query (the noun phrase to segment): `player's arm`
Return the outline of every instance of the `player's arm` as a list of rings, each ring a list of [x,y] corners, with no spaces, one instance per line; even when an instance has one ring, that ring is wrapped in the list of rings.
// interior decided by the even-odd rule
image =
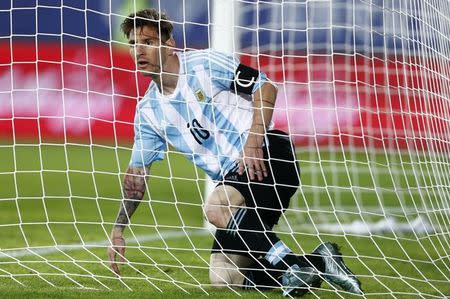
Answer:
[[[122,233],[125,228],[129,222],[131,217],[140,203],[144,195],[146,186],[146,180],[145,175],[149,172],[149,167],[137,167],[129,166],[124,177],[123,188],[123,192],[124,198],[122,201],[120,209],[112,232]]]
[[[111,233],[111,245],[108,249],[107,253],[110,261],[111,268],[115,273],[120,274],[116,261],[117,256],[122,261],[124,261],[125,247],[125,241],[123,235],[124,230],[129,224],[132,216],[138,207],[144,196],[146,188],[146,178],[149,174],[150,166],[154,162],[163,159],[166,148],[166,143],[157,133],[150,123],[148,116],[143,113],[138,105],[136,112],[134,123],[134,131],[135,138],[132,152],[130,162],[124,177],[123,186],[123,197],[115,223]]]
[[[125,240],[123,236],[123,231],[130,222],[132,216],[141,202],[141,201],[144,196],[146,188],[146,173],[147,175],[150,167],[137,167],[129,166],[124,177],[123,186],[123,197],[115,223],[111,233],[111,244],[113,245],[108,248],[108,255],[111,268],[115,273],[120,274],[119,268],[116,262],[117,256],[121,262],[124,262],[125,250]]]
[[[268,173],[263,158],[263,152],[262,148],[264,140],[264,136],[267,128],[271,122],[278,89],[270,83],[267,82],[262,84],[262,86],[255,91],[253,95],[253,119],[252,124],[243,152],[244,159],[239,162],[239,174],[243,174],[245,166],[247,167],[247,171],[251,180],[256,178],[260,181],[262,181],[263,177],[267,177]]]
[[[230,90],[239,94],[253,95],[253,121],[248,138],[242,152],[243,159],[239,161],[239,173],[242,175],[246,167],[251,180],[256,178],[261,181],[263,177],[268,175],[263,159],[263,152],[262,148],[265,132],[271,121],[277,93],[277,88],[267,78],[265,74],[257,70],[240,63],[239,59],[233,57],[213,50],[211,50],[208,57],[211,69],[213,83],[217,86],[225,90]]]
[[[271,122],[277,94],[277,88],[267,78],[265,74],[257,70],[239,63],[235,71],[230,88],[239,93],[253,95],[253,118],[252,123],[247,140],[242,153],[243,158],[239,162],[239,174],[242,175],[245,167],[251,180],[257,179],[261,182],[268,174],[263,158],[263,145],[265,133],[267,128]]]

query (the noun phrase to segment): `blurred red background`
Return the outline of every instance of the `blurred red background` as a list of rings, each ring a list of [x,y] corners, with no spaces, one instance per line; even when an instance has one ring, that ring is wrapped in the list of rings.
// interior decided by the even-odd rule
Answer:
[[[443,135],[449,131],[449,106],[440,95],[444,92],[438,73],[447,63],[410,57],[367,57],[359,54],[309,55],[300,54],[295,56],[270,56],[260,55],[258,60],[252,56],[242,55],[242,62],[263,69],[274,82],[279,83],[279,93],[274,120],[277,127],[290,132],[299,146],[356,146],[382,148],[386,147],[403,149],[412,146],[421,149],[432,147],[439,150],[449,150],[436,141],[448,138]],[[81,44],[70,44],[5,42],[0,45],[0,138],[12,143],[17,139],[31,139],[37,142],[72,142],[122,144],[132,142],[134,110],[137,100],[144,94],[150,80],[137,74],[126,48],[116,48],[93,43]]]

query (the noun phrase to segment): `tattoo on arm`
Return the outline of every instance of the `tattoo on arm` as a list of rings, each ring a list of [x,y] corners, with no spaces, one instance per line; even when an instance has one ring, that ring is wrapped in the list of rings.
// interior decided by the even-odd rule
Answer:
[[[122,231],[129,222],[131,217],[137,208],[141,201],[144,195],[145,191],[145,168],[135,168],[129,167],[125,176],[124,181],[123,192],[124,198],[122,201],[120,209],[114,227]]]
[[[123,199],[119,213],[116,220],[115,228],[119,228],[123,230],[125,227],[129,222],[129,220],[134,212],[138,206],[140,202],[136,199]]]

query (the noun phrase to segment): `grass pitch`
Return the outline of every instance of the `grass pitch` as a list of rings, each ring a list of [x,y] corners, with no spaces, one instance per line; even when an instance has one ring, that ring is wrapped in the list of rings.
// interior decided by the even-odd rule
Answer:
[[[144,298],[180,298],[188,296],[195,298],[229,298],[241,295],[247,298],[259,297],[282,298],[278,291],[263,293],[227,289],[217,290],[208,286],[208,260],[213,237],[204,227],[201,207],[204,185],[204,174],[195,168],[183,157],[174,153],[169,155],[166,160],[153,166],[147,194],[132,219],[132,225],[126,232],[127,243],[126,262],[121,266],[122,276],[117,278],[109,269],[106,253],[108,236],[117,213],[121,196],[121,181],[130,157],[130,149],[97,145],[63,144],[30,144],[0,145],[0,294],[0,298]],[[342,246],[342,252],[348,265],[360,278],[367,296],[384,298],[443,297],[450,294],[450,270],[448,229],[449,225],[448,214],[441,212],[444,202],[438,195],[438,190],[422,159],[405,154],[317,152],[312,151],[298,154],[302,172],[302,187],[277,229],[282,239],[297,253],[309,252],[323,240],[335,241]],[[373,223],[386,218],[407,221],[424,214],[437,230],[423,234],[390,231],[368,235],[349,233],[333,234],[314,225],[318,223],[348,223],[356,220]],[[352,297],[323,283],[323,289],[307,294],[307,298],[320,298]]]

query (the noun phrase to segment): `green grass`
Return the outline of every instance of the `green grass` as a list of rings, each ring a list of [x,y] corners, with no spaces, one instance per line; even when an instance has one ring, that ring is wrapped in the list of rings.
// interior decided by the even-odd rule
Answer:
[[[116,216],[121,196],[120,183],[130,155],[129,149],[100,146],[48,144],[23,144],[15,146],[0,145],[0,228],[1,252],[10,253],[27,248],[52,248],[65,245],[60,251],[37,255],[28,255],[17,257],[0,257],[0,298],[144,298],[181,298],[189,295],[195,298],[235,298],[237,293],[250,298],[263,296],[256,292],[234,291],[230,289],[217,290],[208,286],[208,269],[209,253],[213,238],[204,228],[201,206],[204,186],[204,174],[179,155],[171,153],[165,161],[154,165],[145,199],[133,217],[133,223],[126,233],[128,244],[126,256],[129,261],[121,266],[123,278],[119,279],[108,268],[105,243]],[[421,292],[424,297],[450,295],[448,215],[441,211],[446,199],[438,196],[440,190],[439,177],[427,161],[427,157],[400,154],[307,151],[298,154],[302,172],[302,186],[277,230],[284,241],[296,252],[309,252],[322,240],[331,240],[340,244],[347,263],[361,279],[369,297],[388,297],[391,292],[398,298],[410,298]],[[388,216],[401,222],[413,219],[419,215],[425,216],[432,224],[443,229],[443,233],[420,234],[388,232],[372,235],[332,234],[313,225],[319,223],[348,223],[357,220],[373,223]],[[326,298],[338,297],[330,285],[323,284],[324,289],[315,291],[315,295]],[[279,292],[264,293],[271,298],[281,298]],[[74,244],[88,244],[85,248],[67,248]]]

